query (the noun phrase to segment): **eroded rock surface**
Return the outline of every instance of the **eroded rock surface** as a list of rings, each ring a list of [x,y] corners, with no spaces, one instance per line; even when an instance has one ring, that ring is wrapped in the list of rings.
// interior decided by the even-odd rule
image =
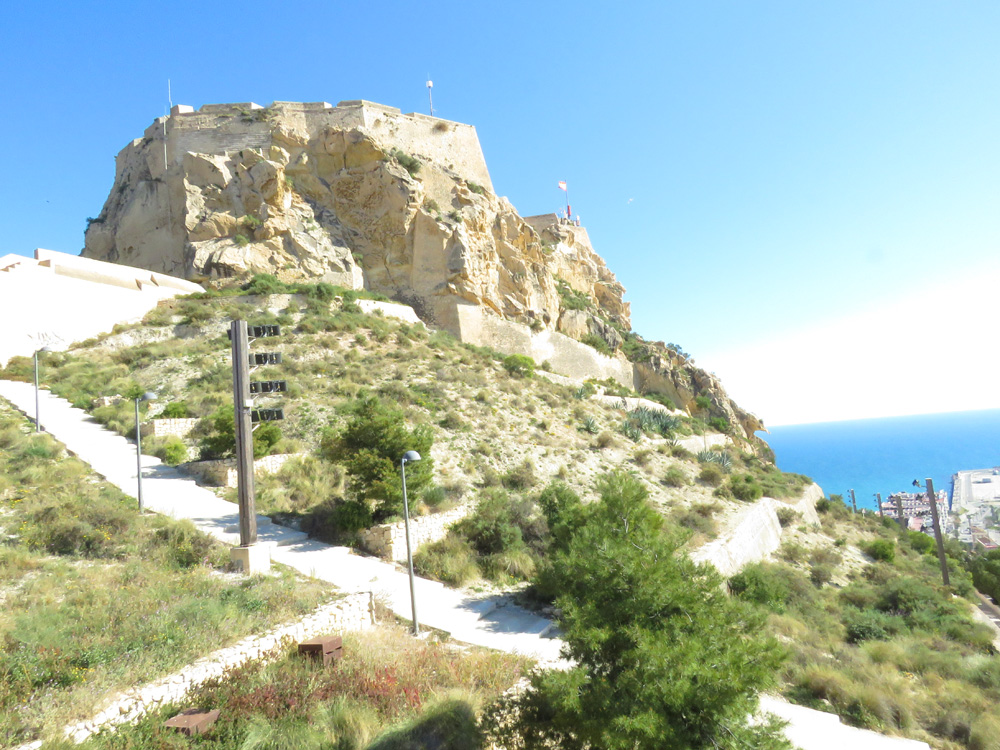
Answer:
[[[553,214],[522,217],[506,198],[496,196],[474,127],[420,115],[360,100],[337,104],[276,102],[265,109],[251,103],[174,108],[170,116],[158,119],[117,156],[115,184],[99,216],[88,227],[83,255],[198,280],[270,273],[283,280],[320,280],[349,288],[374,290],[413,307],[422,320],[467,339],[504,349],[503,341],[520,341],[511,351],[535,350],[524,342],[541,335],[576,375],[588,369],[638,389],[663,393],[694,414],[697,396],[707,396],[712,404],[700,416],[722,416],[747,438],[763,425],[730,401],[718,380],[662,344],[636,343],[623,287],[593,248],[585,229]],[[576,356],[562,335],[588,345],[611,358],[592,367],[593,350]],[[490,320],[523,325],[522,331],[499,331]]]

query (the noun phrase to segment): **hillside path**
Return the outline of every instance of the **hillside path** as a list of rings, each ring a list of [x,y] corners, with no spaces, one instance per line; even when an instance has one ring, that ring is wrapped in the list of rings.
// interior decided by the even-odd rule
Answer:
[[[506,602],[503,597],[469,597],[438,582],[417,577],[415,585],[419,623],[447,632],[456,640],[493,649],[530,656],[544,662],[558,661],[561,641],[547,636],[553,628],[553,622]],[[334,585],[343,592],[370,591],[400,616],[409,619],[411,612],[408,576],[404,570],[376,558],[360,555],[347,547],[335,546],[309,539],[307,534],[271,523],[269,517],[257,515],[258,542],[270,545],[272,560]],[[68,450],[129,496],[137,496],[137,467],[135,443],[107,430],[81,410],[43,389],[40,393],[40,420],[43,429],[66,446]],[[204,531],[228,545],[239,545],[238,506],[221,498],[155,457],[142,455],[144,507],[176,519],[188,519]],[[36,411],[33,384],[0,380],[0,395],[31,419]]]
[[[420,623],[448,632],[455,640],[502,651],[523,654],[551,664],[559,661],[560,640],[550,635],[554,623],[495,597],[471,598],[431,580],[417,578],[415,589]],[[410,618],[409,576],[392,564],[357,554],[350,549],[310,540],[306,534],[272,524],[268,517],[257,516],[259,542],[272,545],[272,559],[309,576],[328,581],[344,592],[371,591],[400,616]],[[39,408],[42,428],[128,496],[136,497],[136,455],[135,444],[107,430],[81,410],[42,389]],[[187,519],[219,540],[231,545],[239,542],[237,506],[220,498],[154,457],[142,456],[144,507],[178,519]],[[785,734],[803,750],[930,750],[926,743],[884,735],[843,725],[837,716],[799,706],[773,696],[761,696],[761,707],[789,723]],[[0,380],[0,395],[28,417],[35,416],[34,387],[29,383]]]

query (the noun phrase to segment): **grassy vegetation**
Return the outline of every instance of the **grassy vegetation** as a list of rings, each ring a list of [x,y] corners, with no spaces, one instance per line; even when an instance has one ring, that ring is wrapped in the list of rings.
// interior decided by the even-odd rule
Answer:
[[[530,665],[524,658],[476,649],[458,650],[442,642],[415,640],[398,627],[344,636],[344,658],[333,668],[323,668],[310,660],[303,660],[286,647],[281,648],[284,657],[269,665],[249,664],[199,688],[182,705],[166,706],[134,725],[121,728],[113,734],[98,735],[80,747],[112,750],[141,747],[151,749],[188,747],[193,741],[199,747],[223,750],[242,748],[294,748],[301,750],[328,748],[366,748],[370,750],[401,750],[405,748],[482,748],[482,737],[477,720],[478,710],[516,682]],[[208,734],[190,739],[162,728],[163,721],[191,705],[222,710],[220,720]]]
[[[961,597],[972,595],[970,579],[957,558],[951,559],[953,590],[942,588],[935,551],[891,522],[883,524],[877,518],[852,516],[841,502],[822,502],[822,532],[809,532],[809,545],[791,541],[782,549],[786,562],[751,565],[728,581],[731,593],[769,611],[769,631],[784,642],[790,656],[782,674],[783,693],[796,702],[837,713],[848,723],[928,741],[935,748],[994,748],[1000,723],[1000,660],[992,646],[993,631],[971,619],[970,603]],[[951,554],[963,554],[952,546]]]
[[[155,516],[138,516],[134,501],[101,481],[46,434],[31,434],[32,425],[0,406],[0,523],[5,534],[0,550],[0,733],[0,743],[6,746],[30,740],[40,732],[91,716],[103,696],[163,675],[248,634],[304,614],[330,595],[327,588],[281,573],[273,577],[247,579],[228,576],[228,550],[190,525]]]
[[[691,454],[677,440],[711,429],[705,421],[590,400],[595,384],[570,389],[527,374],[527,364],[458,342],[447,334],[360,312],[353,292],[320,285],[287,285],[271,277],[257,277],[246,285],[160,304],[141,326],[128,326],[66,352],[42,356],[42,382],[127,436],[135,427],[132,401],[94,403],[96,399],[154,389],[160,396],[142,417],[187,415],[202,420],[191,439],[143,442],[172,463],[222,432],[212,418],[232,404],[226,320],[233,317],[283,325],[284,336],[268,344],[285,355],[285,365],[257,370],[254,378],[288,380],[282,436],[270,446],[306,454],[258,483],[259,510],[296,519],[317,537],[332,540],[357,527],[357,501],[370,501],[349,458],[322,449],[322,432],[341,437],[368,398],[389,405],[408,436],[433,432],[433,468],[424,487],[410,486],[414,514],[475,500],[479,509],[442,541],[419,551],[416,566],[425,574],[457,584],[486,578],[504,585],[530,580],[544,600],[556,595],[544,585],[553,542],[552,513],[574,495],[592,499],[596,480],[610,467],[628,465],[667,520],[666,527],[698,542],[715,535],[731,510],[762,495],[782,499],[797,497],[808,482],[732,444]],[[1,735],[9,744],[30,737],[39,727],[85,715],[102,692],[152,677],[216,647],[220,621],[232,639],[312,605],[319,593],[270,579],[243,584],[221,577],[226,554],[188,527],[133,515],[129,502],[93,480],[80,464],[62,457],[47,436],[32,437],[9,414],[0,419],[0,519],[11,537],[0,549],[0,579],[6,611],[0,617]],[[938,587],[930,539],[851,517],[841,502],[821,501],[822,527],[813,530],[788,508],[779,518],[787,536],[780,562],[751,568],[729,583],[734,594],[766,610],[770,631],[791,654],[781,676],[786,696],[839,714],[852,723],[925,739],[940,748],[982,747],[997,734],[1000,667],[982,630],[969,621],[964,603]],[[236,706],[259,700],[269,680],[303,696],[304,705],[265,727],[257,706],[226,730],[224,742],[274,744],[299,736],[306,747],[344,726],[346,716],[368,716],[376,729],[397,721],[411,724],[374,747],[389,747],[407,732],[451,723],[469,728],[476,702],[442,703],[423,719],[419,709],[446,700],[448,684],[426,689],[418,705],[399,710],[345,703],[323,687],[292,664],[293,678],[266,671],[245,678],[252,700],[230,686]],[[135,746],[173,746],[152,722],[123,734]],[[973,565],[977,581],[988,588],[1000,579],[1000,562],[985,558]],[[245,295],[295,292],[285,308],[268,311]],[[0,375],[31,379],[31,360],[15,357]],[[953,579],[960,596],[971,591],[955,555]],[[380,475],[387,487],[396,480],[396,463]],[[372,727],[356,736],[357,747],[374,740]],[[609,394],[637,395],[612,382]],[[565,487],[547,487],[556,476]]]

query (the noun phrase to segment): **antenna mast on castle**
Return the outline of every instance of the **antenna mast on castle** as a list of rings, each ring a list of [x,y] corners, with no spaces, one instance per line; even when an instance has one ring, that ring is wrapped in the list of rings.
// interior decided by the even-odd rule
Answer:
[[[426,87],[427,85],[429,100],[430,114],[433,118],[434,114],[433,103],[432,97],[433,81],[428,79],[426,82]]]
[[[169,78],[168,79],[168,103],[171,109],[172,109],[171,85],[171,82]]]

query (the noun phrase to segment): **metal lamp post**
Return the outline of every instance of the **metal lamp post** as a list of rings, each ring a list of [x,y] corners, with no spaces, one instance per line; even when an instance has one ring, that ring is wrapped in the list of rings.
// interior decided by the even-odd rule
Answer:
[[[135,409],[136,449],[137,465],[137,492],[138,508],[140,515],[144,509],[142,491],[141,439],[139,405],[140,401],[152,401],[158,399],[155,393],[148,391],[141,396],[134,397]]]
[[[36,412],[35,415],[35,431],[40,432],[39,385],[39,368],[38,355],[42,352],[50,352],[54,350],[48,345],[34,351],[33,357],[34,361],[34,377],[35,399]]]
[[[415,451],[406,451],[401,460],[401,470],[404,507],[404,517],[408,567],[413,626],[413,635],[419,635],[419,627],[415,597],[414,575],[410,536],[410,531],[405,469],[406,463],[422,460],[420,454]]]

